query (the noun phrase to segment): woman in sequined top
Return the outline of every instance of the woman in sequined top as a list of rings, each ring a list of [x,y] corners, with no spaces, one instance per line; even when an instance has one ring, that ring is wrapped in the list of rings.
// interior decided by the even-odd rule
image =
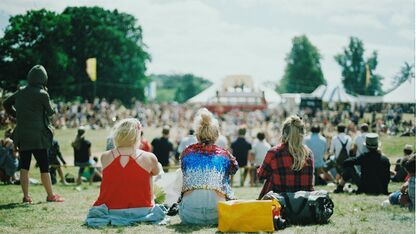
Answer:
[[[181,167],[183,175],[182,200],[179,207],[179,214],[182,222],[188,224],[217,224],[218,220],[217,203],[224,200],[235,199],[230,184],[230,176],[235,174],[238,169],[238,164],[234,157],[227,151],[220,147],[214,145],[219,135],[219,131],[218,122],[206,108],[199,110],[195,119],[194,127],[198,143],[188,146],[183,152],[181,156]]]

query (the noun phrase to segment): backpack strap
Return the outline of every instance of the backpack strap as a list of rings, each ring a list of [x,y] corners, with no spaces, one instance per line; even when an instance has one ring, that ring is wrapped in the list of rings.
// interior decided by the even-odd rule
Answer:
[[[346,145],[348,144],[348,140],[347,138],[345,143],[343,143],[339,137],[338,135],[337,138],[341,144],[343,146],[341,147],[346,147]]]

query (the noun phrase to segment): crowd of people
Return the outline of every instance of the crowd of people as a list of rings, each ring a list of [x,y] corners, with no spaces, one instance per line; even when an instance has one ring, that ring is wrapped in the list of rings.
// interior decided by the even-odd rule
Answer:
[[[127,109],[117,102],[108,103],[105,99],[70,105],[58,103],[54,109],[51,105],[46,87],[47,73],[42,66],[37,65],[28,72],[28,86],[18,91],[3,102],[5,112],[12,117],[3,117],[2,121],[16,121],[16,129],[7,131],[0,147],[0,168],[9,182],[15,179],[15,172],[19,168],[24,203],[34,203],[29,191],[29,180],[28,173],[33,154],[39,167],[41,180],[47,194],[46,202],[64,202],[63,197],[53,192],[52,182],[58,171],[61,183],[67,184],[62,168],[67,165],[60,151],[59,142],[53,139],[52,125],[58,128],[79,127],[72,145],[75,164],[79,169],[75,183],[80,184],[87,173],[89,182],[102,179],[99,196],[87,215],[87,225],[95,227],[109,224],[126,225],[143,221],[157,222],[163,220],[167,212],[167,208],[153,202],[152,177],[168,171],[172,164],[178,164],[182,174],[182,189],[179,198],[179,215],[182,222],[188,224],[214,224],[218,222],[217,202],[236,199],[232,188],[235,174],[241,170],[240,187],[245,185],[246,177],[250,176],[250,185],[262,184],[259,200],[269,191],[280,192],[313,191],[315,185],[333,183],[337,185],[335,193],[345,192],[347,183],[357,184],[357,193],[374,194],[388,194],[388,185],[391,180],[404,183],[401,190],[390,195],[390,203],[395,204],[399,203],[415,210],[415,157],[412,144],[404,146],[404,156],[397,161],[394,171],[390,171],[390,162],[380,149],[380,134],[386,134],[383,119],[366,119],[359,112],[341,111],[319,111],[310,117],[305,113],[291,115],[284,111],[270,110],[247,112],[233,111],[220,115],[216,115],[207,110],[185,105],[144,105],[136,101],[131,108]],[[107,150],[101,156],[101,168],[97,164],[98,158],[91,159],[91,142],[84,137],[87,129],[106,128],[112,127],[112,134],[107,140]],[[148,127],[162,127],[162,135],[150,142],[143,138],[143,131]],[[414,132],[414,123],[393,119],[393,124],[412,127]],[[180,137],[171,142],[171,129],[181,129]]]

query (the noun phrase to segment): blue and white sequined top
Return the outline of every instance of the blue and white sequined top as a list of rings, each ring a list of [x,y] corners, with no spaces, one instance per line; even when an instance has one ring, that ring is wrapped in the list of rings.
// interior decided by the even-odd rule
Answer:
[[[205,145],[200,143],[196,143],[187,147],[183,152],[181,158],[181,167],[183,175],[183,181],[182,194],[188,191],[199,189],[213,190],[225,195],[226,200],[235,199],[235,198],[230,185],[230,176],[235,174],[239,167],[235,158],[227,151],[222,148],[215,145]]]

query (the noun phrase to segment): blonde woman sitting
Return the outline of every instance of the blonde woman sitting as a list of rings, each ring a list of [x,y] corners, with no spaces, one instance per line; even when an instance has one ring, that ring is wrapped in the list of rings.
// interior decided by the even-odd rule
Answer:
[[[287,192],[310,191],[314,190],[313,184],[314,168],[313,157],[311,151],[303,143],[304,131],[304,122],[297,116],[290,116],[285,121],[282,128],[282,135],[280,144],[270,149],[266,155],[262,165],[258,170],[258,175],[259,179],[267,179],[259,196],[261,198],[270,191],[279,192]]]
[[[137,119],[130,118],[122,120],[115,125],[113,131],[113,136],[115,148],[102,154],[101,159],[103,171],[103,176],[99,196],[97,200],[89,211],[86,221],[87,225],[93,227],[99,227],[109,224],[118,226],[125,225],[130,225],[139,222],[152,222],[156,223],[161,221],[165,218],[166,210],[163,206],[155,205],[153,200],[152,183],[152,176],[159,174],[160,171],[157,159],[154,154],[137,149],[140,142],[141,124]]]
[[[182,199],[179,206],[179,213],[182,223],[189,224],[216,224],[218,221],[218,216],[217,205],[218,201],[233,199],[234,197],[230,184],[230,176],[235,174],[238,169],[238,164],[234,157],[227,151],[220,147],[214,145],[219,135],[219,127],[217,121],[207,109],[201,109],[196,116],[194,126],[198,143],[189,146],[182,152],[181,159],[181,167],[183,176]]]

